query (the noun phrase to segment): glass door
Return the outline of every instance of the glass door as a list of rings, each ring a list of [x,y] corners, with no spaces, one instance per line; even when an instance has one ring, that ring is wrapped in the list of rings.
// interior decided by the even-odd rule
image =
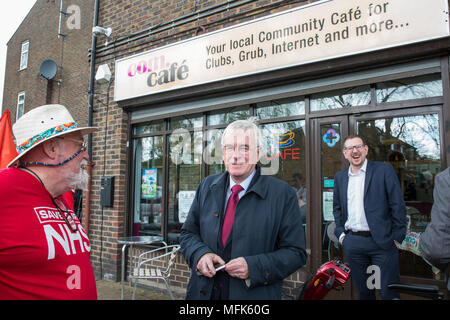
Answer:
[[[434,176],[441,171],[442,157],[441,137],[442,133],[440,119],[442,119],[441,107],[434,107],[420,108],[406,111],[402,110],[393,111],[388,114],[384,113],[374,113],[350,117],[350,123],[357,133],[365,138],[369,148],[368,159],[378,161],[388,162],[393,166],[397,174],[403,193],[407,211],[407,235],[401,246],[399,255],[401,276],[432,280],[445,280],[445,274],[435,273],[431,267],[421,257],[419,248],[420,236],[430,221],[430,214],[433,203]]]
[[[368,159],[390,163],[396,171],[403,193],[407,211],[408,226],[406,240],[401,244],[399,253],[400,265],[401,281],[420,282],[445,286],[446,276],[430,266],[421,258],[419,248],[420,235],[430,221],[430,214],[433,203],[433,187],[435,175],[441,171],[443,161],[442,140],[442,110],[440,106],[397,110],[386,112],[376,112],[357,115],[310,119],[312,133],[310,138],[311,150],[310,180],[312,193],[310,206],[312,210],[311,218],[312,224],[311,234],[312,238],[311,270],[312,274],[324,262],[335,259],[346,260],[343,251],[339,245],[333,231],[334,221],[332,210],[334,175],[342,169],[348,167],[348,163],[342,155],[343,141],[350,134],[358,134],[364,138],[369,148]],[[351,288],[340,293],[330,294],[329,298],[346,299],[351,297]]]
[[[348,134],[349,125],[347,116],[312,119],[312,129],[314,133],[312,140],[312,147],[313,151],[311,157],[312,168],[311,169],[311,187],[313,191],[311,207],[314,213],[311,217],[312,223],[312,274],[321,264],[334,259],[338,259],[341,261],[345,261],[342,250],[334,233],[333,199],[334,175],[346,166],[342,153],[343,140]],[[347,281],[343,291],[336,291],[332,290],[326,297],[326,299],[350,299],[351,295],[351,283]]]

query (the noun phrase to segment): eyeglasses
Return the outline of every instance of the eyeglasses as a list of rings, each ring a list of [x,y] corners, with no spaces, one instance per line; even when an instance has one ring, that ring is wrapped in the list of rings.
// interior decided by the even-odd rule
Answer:
[[[54,204],[66,223],[69,227],[72,232],[76,232],[78,231],[78,227],[72,214],[66,207],[64,204],[60,199],[56,198],[52,198],[53,204]]]
[[[348,147],[344,147],[344,150],[347,151],[353,151],[351,150],[355,149],[359,151],[366,145],[364,144],[359,144],[361,145],[357,145]]]
[[[248,145],[241,145],[236,148],[232,145],[225,145],[224,147],[223,145],[223,150],[227,153],[231,153],[236,151],[236,149],[239,154],[245,154],[249,152],[250,148]]]
[[[59,137],[57,138],[68,140],[74,142],[78,145],[79,145],[81,151],[86,151],[87,149],[87,142],[85,140],[69,138],[70,137]]]
[[[75,139],[66,137],[61,138],[64,139],[74,142],[78,145],[80,146],[80,150],[85,151],[87,150],[87,142],[84,140]]]

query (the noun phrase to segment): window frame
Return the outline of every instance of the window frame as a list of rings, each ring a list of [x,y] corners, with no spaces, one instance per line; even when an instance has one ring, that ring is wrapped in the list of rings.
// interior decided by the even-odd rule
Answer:
[[[25,91],[22,91],[18,93],[17,99],[16,116],[16,121],[22,116],[23,116],[25,108]],[[21,112],[19,112],[19,107],[23,108],[22,109]],[[23,99],[21,102],[21,97],[23,97]]]
[[[29,44],[30,44],[29,40],[22,42],[21,47],[20,63],[19,67],[19,71],[21,71],[27,69],[28,65],[29,51]],[[24,51],[24,47],[26,46],[26,48]]]

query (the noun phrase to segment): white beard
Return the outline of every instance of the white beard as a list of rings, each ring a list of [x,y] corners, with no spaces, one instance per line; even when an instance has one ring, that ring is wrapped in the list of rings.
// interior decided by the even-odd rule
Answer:
[[[80,189],[83,191],[87,191],[88,189],[89,176],[86,170],[86,166],[82,163],[81,166],[80,171],[77,175],[73,176],[73,178],[70,183],[70,188],[73,189]]]

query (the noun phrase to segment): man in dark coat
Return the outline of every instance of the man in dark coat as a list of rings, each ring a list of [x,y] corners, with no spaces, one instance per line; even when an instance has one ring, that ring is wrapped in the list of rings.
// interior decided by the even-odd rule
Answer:
[[[406,217],[406,209],[400,185],[393,167],[389,164],[367,160],[368,147],[360,136],[348,136],[344,142],[344,156],[350,163],[349,167],[335,174],[333,201],[333,213],[336,225],[335,234],[343,248],[352,273],[352,279],[358,293],[359,299],[375,299],[375,289],[380,289],[381,299],[392,299],[399,298],[399,295],[388,288],[388,284],[399,282],[399,265],[398,250],[394,242],[401,243],[405,237],[407,224]],[[373,277],[374,281],[370,281],[369,276]]]
[[[444,272],[450,264],[450,167],[435,176],[435,184],[433,193],[434,203],[431,212],[431,221],[421,235],[419,245],[421,249],[423,257],[432,264]],[[450,280],[449,278],[447,285],[448,290],[450,290]]]
[[[198,188],[187,218],[182,228],[180,240],[182,252],[192,271],[187,290],[187,299],[212,299],[216,300],[239,299],[281,299],[282,280],[306,263],[305,238],[295,191],[286,182],[261,174],[261,170],[256,164],[260,156],[262,136],[260,130],[254,122],[247,120],[240,120],[232,123],[225,129],[222,138],[223,159],[227,172],[210,176],[202,181]],[[229,214],[229,208],[235,185],[241,185],[234,213],[234,221],[229,235],[223,229],[225,213]],[[225,265],[225,269],[215,272],[216,266]]]

